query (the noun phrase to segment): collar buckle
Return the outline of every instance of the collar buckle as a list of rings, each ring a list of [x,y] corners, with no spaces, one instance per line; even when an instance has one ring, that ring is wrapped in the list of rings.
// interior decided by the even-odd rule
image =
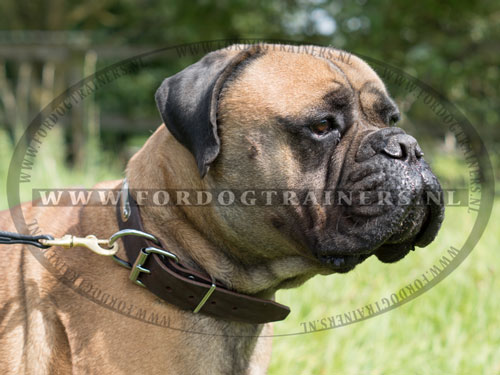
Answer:
[[[149,269],[143,267],[147,259],[151,253],[158,254],[163,257],[167,257],[174,260],[177,264],[179,260],[177,256],[171,252],[153,247],[149,247],[141,249],[132,267],[130,272],[129,279],[136,284],[145,287],[145,286],[138,278],[141,273],[151,274]]]

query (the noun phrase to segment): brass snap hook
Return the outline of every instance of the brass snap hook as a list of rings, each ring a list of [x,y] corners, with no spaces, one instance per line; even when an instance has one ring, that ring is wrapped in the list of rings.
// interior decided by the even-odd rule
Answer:
[[[46,246],[60,246],[64,247],[69,248],[80,246],[85,247],[89,249],[95,253],[99,255],[107,256],[111,256],[116,254],[118,250],[118,243],[112,243],[111,245],[110,240],[99,239],[93,235],[89,235],[85,237],[78,237],[71,235],[64,235],[63,237],[54,239],[53,240],[47,239],[40,239],[39,242]]]

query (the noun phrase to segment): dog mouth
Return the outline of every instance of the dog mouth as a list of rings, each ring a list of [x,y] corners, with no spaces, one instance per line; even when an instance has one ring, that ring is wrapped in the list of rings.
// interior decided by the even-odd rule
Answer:
[[[355,248],[349,249],[349,253],[341,252],[339,248],[332,247],[331,245],[316,252],[316,255],[321,264],[327,267],[337,273],[345,273],[350,271],[372,255],[375,255],[381,262],[388,263],[396,262],[404,258],[410,251],[415,250],[415,247],[424,247],[431,243],[436,236],[443,218],[443,208],[439,205],[422,206],[412,207],[407,213],[398,223],[393,231],[385,240],[374,246],[372,245],[368,248]],[[370,224],[367,228],[371,228]],[[362,241],[366,243],[369,241]]]
[[[377,249],[374,253],[381,262],[386,263],[393,263],[398,261],[402,259],[411,251],[415,250],[415,245],[410,243],[403,243],[399,244],[389,244],[383,245]]]
[[[365,216],[358,214],[357,207],[347,206],[339,216],[340,220],[334,223],[335,230],[314,245],[316,256],[320,263],[336,273],[345,273],[350,271],[369,257],[374,254],[382,263],[392,263],[400,260],[417,247],[424,247],[431,243],[437,235],[444,216],[444,208],[442,202],[421,202],[424,195],[424,188],[431,188],[432,192],[443,192],[437,182],[431,185],[425,184],[422,190],[414,194],[410,204],[405,206],[386,206],[381,215],[371,215]],[[433,181],[437,181],[434,177]]]
[[[353,269],[359,264],[373,254],[363,254],[351,255],[341,254],[339,255],[320,255],[318,258],[321,263],[326,266],[330,269],[337,273],[347,273]]]
[[[433,241],[439,231],[443,218],[443,209],[437,205],[427,206],[426,212],[419,227],[418,232],[409,240],[398,240],[392,237],[385,243],[374,251],[374,253],[381,262],[388,263],[397,262],[406,256],[410,251],[414,251],[416,246],[421,247],[425,247]]]

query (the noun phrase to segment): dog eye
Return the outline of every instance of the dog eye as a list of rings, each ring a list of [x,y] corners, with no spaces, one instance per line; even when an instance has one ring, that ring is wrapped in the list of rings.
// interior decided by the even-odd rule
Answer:
[[[332,127],[330,121],[326,119],[324,119],[309,125],[309,129],[316,135],[321,136],[325,135],[331,131]]]

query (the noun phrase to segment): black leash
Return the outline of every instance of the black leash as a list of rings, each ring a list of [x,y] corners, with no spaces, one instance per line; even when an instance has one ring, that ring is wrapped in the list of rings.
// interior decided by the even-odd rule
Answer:
[[[53,240],[54,237],[47,235],[39,235],[35,236],[27,235],[21,235],[21,234],[4,231],[0,231],[0,244],[10,245],[17,244],[27,244],[35,246],[42,249],[46,249],[52,246],[44,245],[38,241],[42,239],[49,240]]]
[[[85,237],[79,237],[67,234],[59,238],[55,238],[50,235],[39,235],[35,236],[29,235],[25,235],[4,231],[0,231],[0,245],[27,244],[43,249],[49,248],[53,246],[58,246],[66,248],[81,247],[87,248],[99,255],[108,256],[114,256],[119,248],[118,244],[116,241],[119,237],[130,235],[144,235],[144,233],[137,234],[137,231],[128,231],[120,231],[114,234],[108,239],[100,239],[93,235],[89,235]]]

